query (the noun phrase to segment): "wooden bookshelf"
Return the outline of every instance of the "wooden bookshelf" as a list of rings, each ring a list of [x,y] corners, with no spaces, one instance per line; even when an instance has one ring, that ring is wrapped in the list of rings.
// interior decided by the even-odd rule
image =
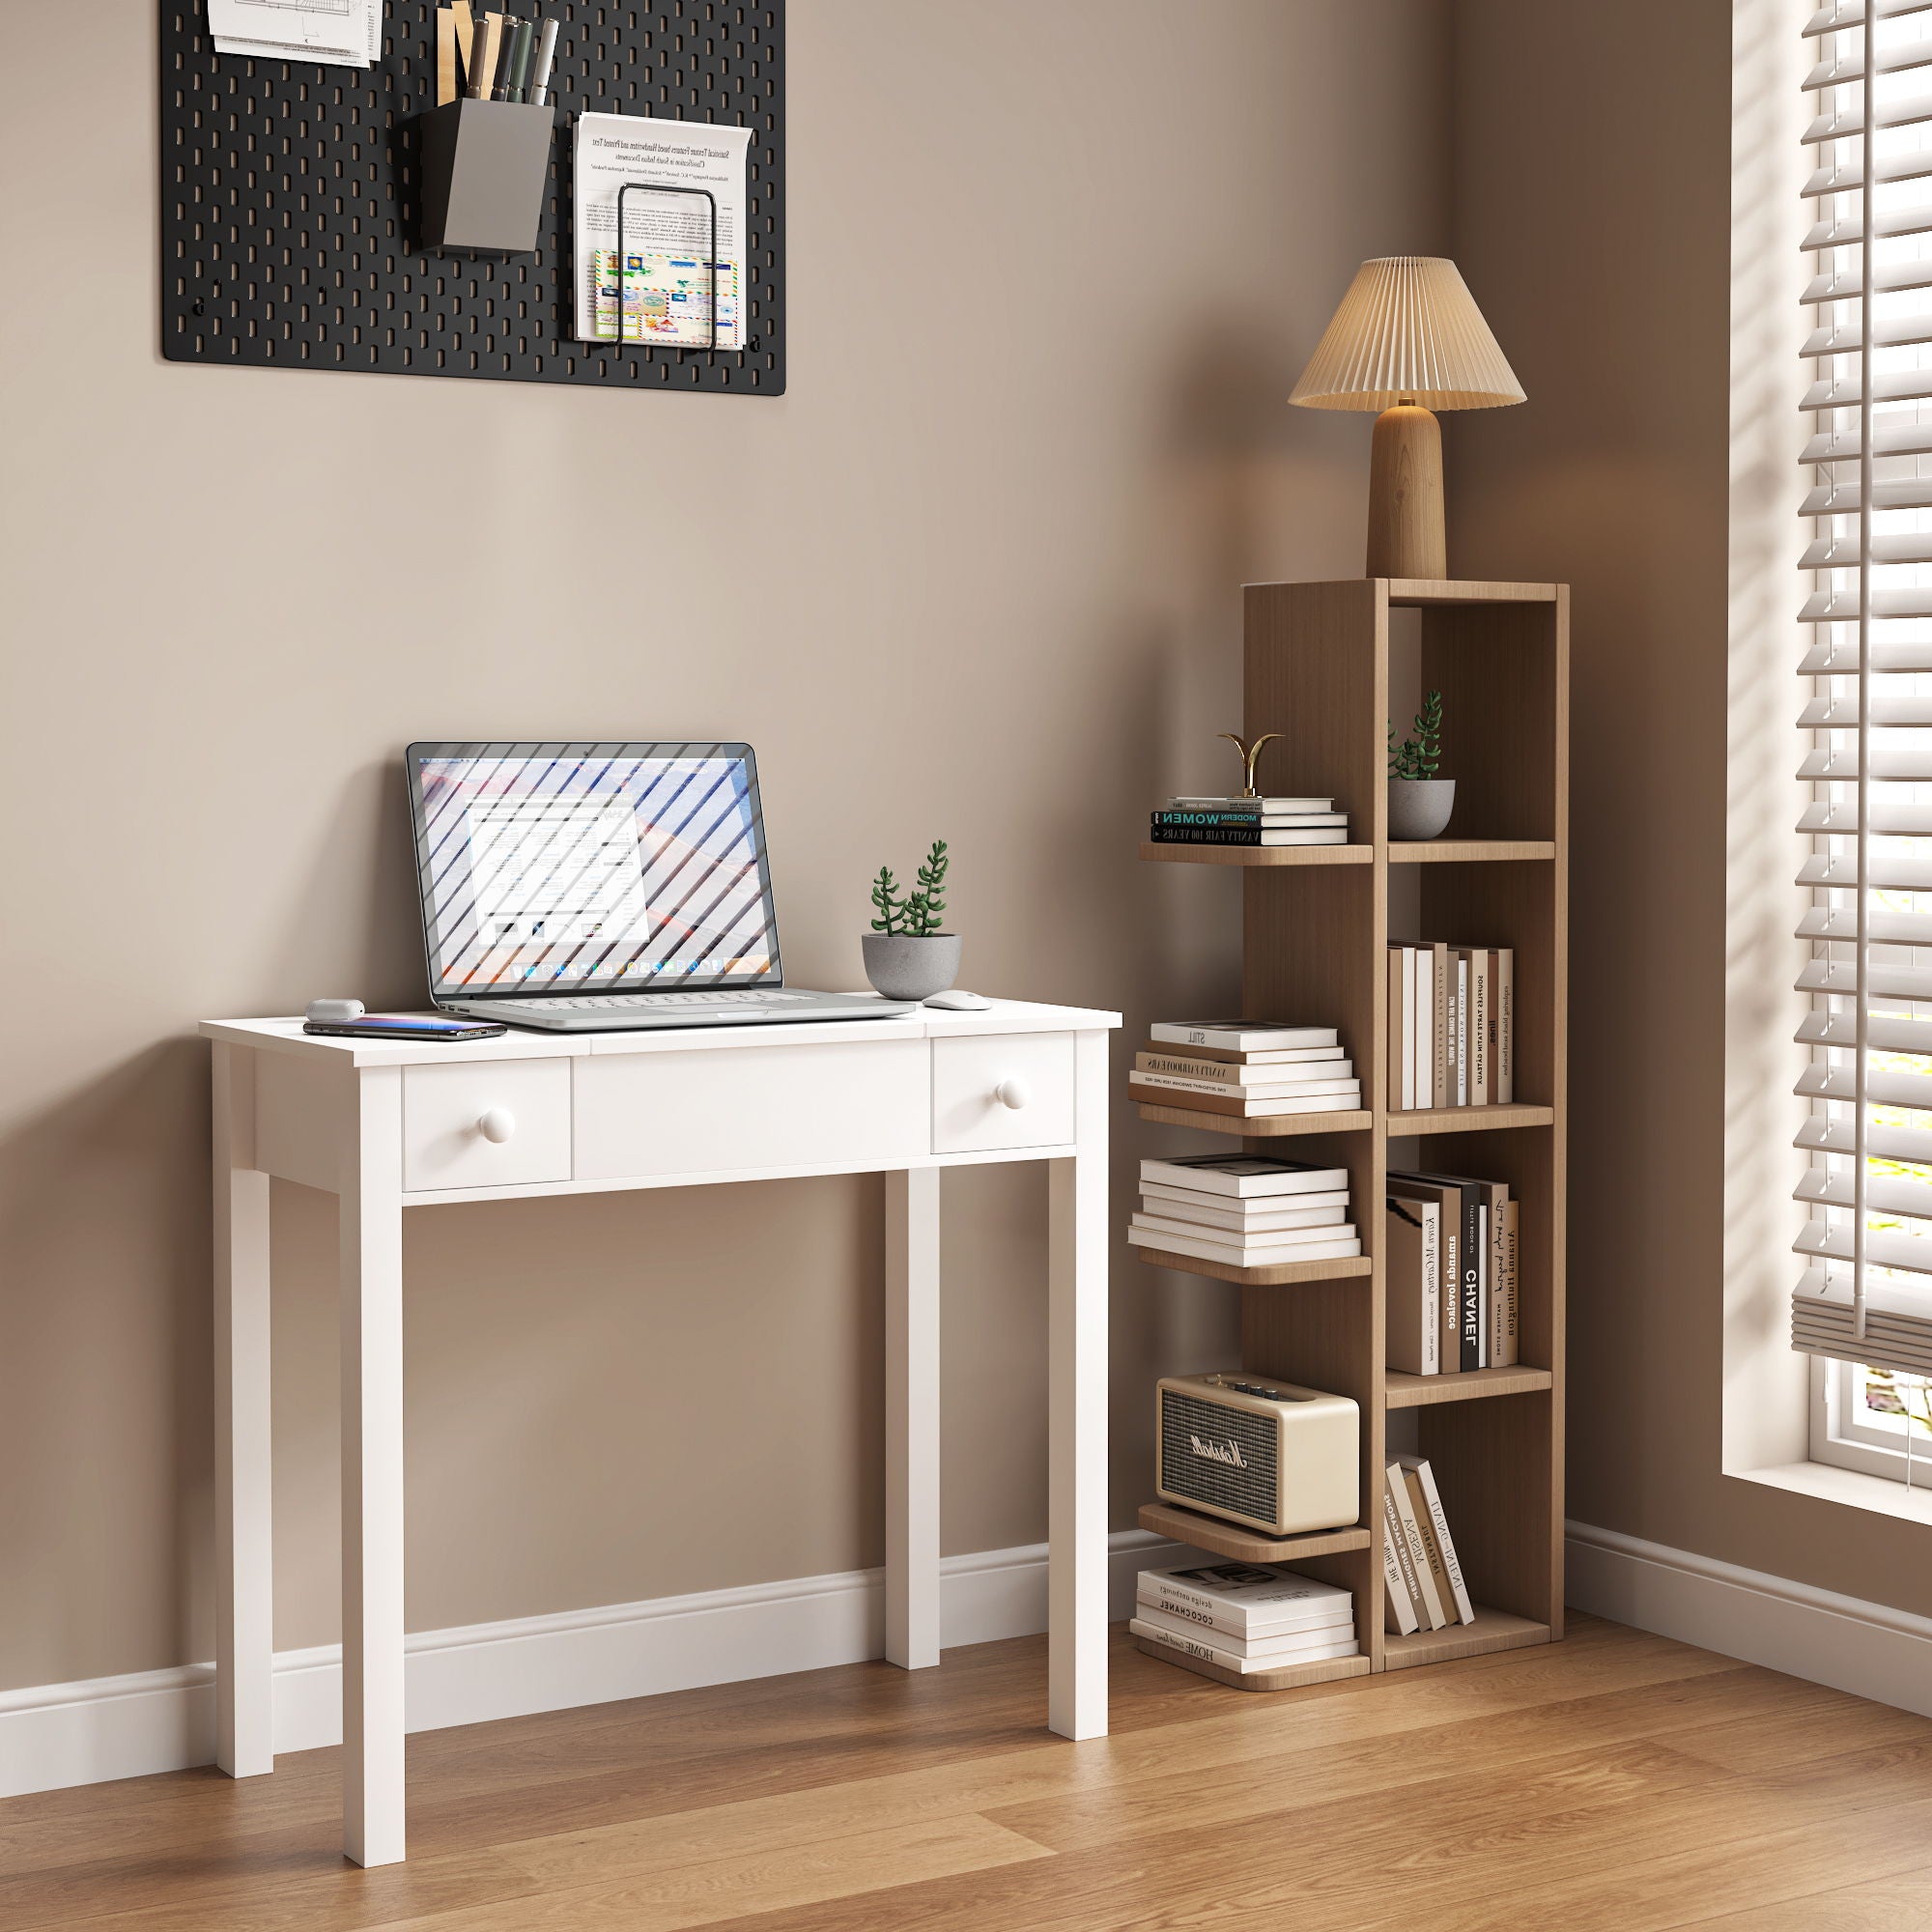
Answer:
[[[1355,865],[1372,865],[1375,852],[1367,845],[1344,845],[1271,847],[1237,846],[1145,841],[1141,843],[1141,858],[1155,862],[1259,867]]]
[[[1440,839],[1429,841],[1392,841],[1386,854],[1390,864],[1520,862],[1554,859],[1556,849],[1553,841],[1510,839]]]
[[[1139,1248],[1135,1250],[1147,1264],[1184,1272],[1194,1272],[1246,1285],[1264,1286],[1287,1286],[1294,1283],[1372,1274],[1374,1264],[1367,1257],[1336,1258],[1245,1267],[1226,1264],[1154,1249]]]
[[[1335,795],[1361,845],[1271,852],[1143,848],[1149,858],[1243,865],[1243,1010],[1339,1027],[1369,1103],[1361,1113],[1246,1122],[1179,1108],[1142,1106],[1143,1119],[1217,1134],[1264,1153],[1293,1134],[1295,1156],[1348,1167],[1367,1272],[1310,1263],[1278,1283],[1272,1270],[1211,1270],[1241,1283],[1240,1366],[1254,1374],[1351,1396],[1361,1407],[1363,1524],[1335,1534],[1359,1540],[1275,1556],[1268,1540],[1164,1504],[1143,1509],[1142,1525],[1241,1561],[1288,1560],[1353,1592],[1366,1669],[1379,1672],[1554,1640],[1563,1634],[1562,1515],[1568,851],[1568,591],[1563,585],[1368,580],[1251,585],[1245,592],[1245,732],[1283,732],[1269,768],[1297,792]],[[1505,1181],[1520,1204],[1520,1367],[1420,1378],[1386,1368],[1381,1212],[1392,1139],[1399,1165],[1474,1174]],[[1517,1103],[1407,1112],[1388,1109],[1385,948],[1390,938],[1502,945],[1515,949]],[[1383,1634],[1380,1492],[1393,1415],[1398,1447],[1409,1439],[1432,1462],[1478,1615],[1474,1624],[1400,1637]],[[1452,838],[1393,844],[1386,835],[1386,731],[1391,704],[1391,610],[1414,610],[1421,687],[1444,692],[1448,776],[1458,781]],[[1143,1258],[1181,1271],[1211,1271],[1177,1256]]]
[[[1260,1138],[1366,1130],[1372,1125],[1373,1116],[1368,1110],[1287,1115],[1247,1119],[1204,1110],[1139,1102],[1139,1111],[1143,1120],[1170,1124],[1197,1127],[1206,1131],[1229,1134],[1236,1138]]]
[[[1391,1369],[1384,1371],[1384,1406],[1392,1409],[1548,1390],[1552,1380],[1548,1370],[1512,1366],[1421,1377]]]
[[[1189,1659],[1181,1666],[1214,1682],[1244,1690],[1280,1690],[1369,1674],[1374,1666],[1367,1653],[1357,1656],[1245,1673],[1231,1671],[1207,1660]],[[1171,1663],[1179,1661],[1171,1648],[1136,1635],[1134,1644],[1144,1654]]]
[[[1157,1502],[1141,1506],[1138,1519],[1143,1528],[1235,1560],[1253,1562],[1297,1562],[1337,1552],[1366,1550],[1370,1546],[1370,1532],[1366,1527],[1352,1526],[1277,1538],[1176,1504]]]

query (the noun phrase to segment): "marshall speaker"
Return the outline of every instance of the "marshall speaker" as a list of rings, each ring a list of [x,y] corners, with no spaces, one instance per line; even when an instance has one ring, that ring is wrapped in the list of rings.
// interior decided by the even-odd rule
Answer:
[[[1267,1533],[1285,1535],[1355,1524],[1359,1519],[1359,1412],[1354,1400],[1242,1373],[1162,1378],[1156,1395],[1156,1491],[1159,1497]]]

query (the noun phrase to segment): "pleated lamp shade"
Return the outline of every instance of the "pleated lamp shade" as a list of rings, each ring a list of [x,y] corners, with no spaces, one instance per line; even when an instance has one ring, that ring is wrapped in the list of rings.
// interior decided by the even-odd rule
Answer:
[[[1525,401],[1524,393],[1452,261],[1441,258],[1393,257],[1365,261],[1360,267],[1289,400],[1310,408],[1378,412],[1404,402],[1431,410],[1498,407]]]

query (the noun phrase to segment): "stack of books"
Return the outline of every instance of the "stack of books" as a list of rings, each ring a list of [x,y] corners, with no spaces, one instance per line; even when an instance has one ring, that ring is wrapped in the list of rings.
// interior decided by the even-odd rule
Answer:
[[[1389,1172],[1385,1205],[1386,1357],[1388,1367],[1412,1375],[1464,1372],[1517,1364],[1520,1317],[1518,1207],[1505,1183],[1453,1175]]]
[[[1127,1241],[1137,1247],[1236,1267],[1265,1267],[1306,1261],[1352,1258],[1362,1253],[1357,1228],[1349,1219],[1349,1171],[1247,1155],[1206,1155],[1141,1161],[1142,1204],[1131,1224]]]
[[[1431,1467],[1426,1458],[1401,1454],[1386,1464],[1383,1503],[1384,1628],[1399,1634],[1474,1622],[1474,1612]]]
[[[1196,1568],[1144,1571],[1139,1576],[1136,1610],[1129,1631],[1183,1662],[1198,1661],[1242,1674],[1359,1655],[1352,1598],[1347,1590],[1318,1581],[1284,1566],[1222,1563]]]
[[[1335,810],[1333,798],[1293,797],[1222,798],[1178,797],[1151,813],[1150,838],[1155,842],[1267,847],[1342,844],[1348,841],[1348,814]]]
[[[1505,1104],[1515,1097],[1513,1030],[1514,976],[1512,949],[1390,942],[1388,952],[1388,1107],[1401,1110]]]
[[[1250,1119],[1305,1113],[1355,1111],[1362,1105],[1360,1081],[1340,1044],[1337,1029],[1236,1018],[1198,1023],[1159,1023],[1151,1027],[1147,1047],[1138,1053],[1129,1079],[1129,1096],[1139,1102]]]

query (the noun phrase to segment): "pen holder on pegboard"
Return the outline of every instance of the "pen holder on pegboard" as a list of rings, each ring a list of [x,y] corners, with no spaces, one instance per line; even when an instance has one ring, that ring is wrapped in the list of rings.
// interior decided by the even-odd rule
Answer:
[[[544,211],[555,117],[554,106],[465,98],[415,116],[421,183],[419,244],[427,250],[512,254],[536,251]]]

